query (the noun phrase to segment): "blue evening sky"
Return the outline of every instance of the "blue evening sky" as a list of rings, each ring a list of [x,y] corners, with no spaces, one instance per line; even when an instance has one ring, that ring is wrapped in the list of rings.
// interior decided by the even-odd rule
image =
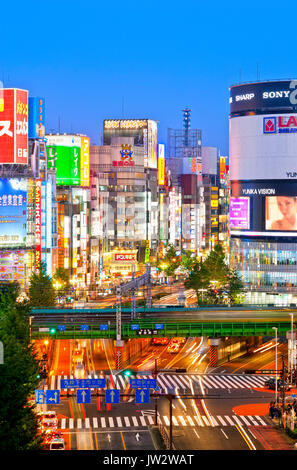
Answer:
[[[167,127],[180,128],[182,124],[182,109],[187,106],[192,107],[192,128],[201,128],[203,145],[217,146],[223,155],[228,155],[228,87],[240,81],[253,81],[257,79],[257,63],[259,79],[296,78],[296,31],[295,24],[296,2],[262,1],[201,1],[151,0],[142,2],[133,0],[85,1],[54,0],[1,2],[0,53],[0,78],[6,87],[28,88],[30,96],[43,96],[46,101],[46,132],[57,132],[60,117],[61,132],[81,132],[91,136],[91,142],[99,145],[103,118],[151,118],[159,121],[159,142],[167,142]]]

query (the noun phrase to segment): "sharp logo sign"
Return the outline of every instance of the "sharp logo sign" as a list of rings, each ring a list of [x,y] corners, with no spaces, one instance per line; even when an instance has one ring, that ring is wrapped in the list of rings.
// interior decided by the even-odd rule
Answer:
[[[297,133],[297,115],[290,115],[292,116],[264,117],[263,120],[263,133],[265,134],[286,133]]]

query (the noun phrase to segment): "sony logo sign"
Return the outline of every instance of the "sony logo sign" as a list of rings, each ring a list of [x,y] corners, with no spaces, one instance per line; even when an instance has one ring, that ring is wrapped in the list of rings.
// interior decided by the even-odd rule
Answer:
[[[263,92],[263,99],[287,98],[289,98],[291,104],[297,104],[297,88],[296,90],[297,85],[297,81],[295,80],[290,82],[289,88],[294,90],[290,92],[290,90],[277,91]]]

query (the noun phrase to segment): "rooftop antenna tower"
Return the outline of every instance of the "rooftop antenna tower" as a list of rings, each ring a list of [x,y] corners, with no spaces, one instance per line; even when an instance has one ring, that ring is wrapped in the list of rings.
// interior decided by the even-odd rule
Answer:
[[[183,119],[184,137],[184,146],[187,147],[189,146],[189,131],[191,127],[191,112],[192,110],[188,108],[184,108],[186,109],[183,109]]]

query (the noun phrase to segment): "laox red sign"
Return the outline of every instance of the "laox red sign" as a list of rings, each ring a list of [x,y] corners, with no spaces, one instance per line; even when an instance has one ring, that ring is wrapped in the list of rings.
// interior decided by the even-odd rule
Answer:
[[[265,134],[286,133],[297,133],[297,115],[292,115],[288,116],[281,116],[263,117],[263,133]]]

